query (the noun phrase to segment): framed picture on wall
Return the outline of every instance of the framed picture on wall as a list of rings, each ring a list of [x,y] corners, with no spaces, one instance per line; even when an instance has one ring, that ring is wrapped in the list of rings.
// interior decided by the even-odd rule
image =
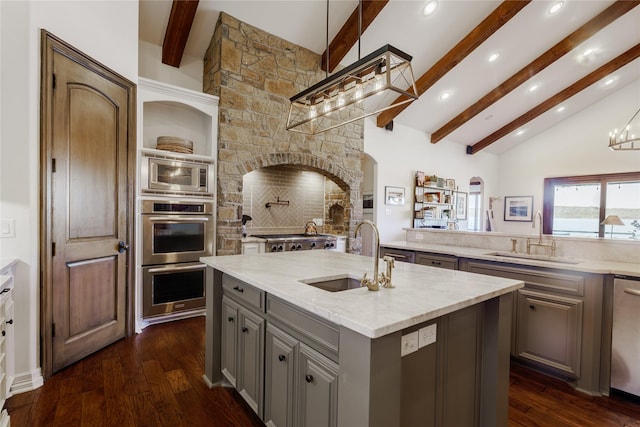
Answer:
[[[464,192],[456,192],[456,220],[467,220],[467,205],[468,193]]]
[[[533,196],[505,196],[504,201],[504,221],[509,221],[532,222],[532,216]]]
[[[405,187],[399,187],[385,186],[385,204],[390,205],[405,205]]]

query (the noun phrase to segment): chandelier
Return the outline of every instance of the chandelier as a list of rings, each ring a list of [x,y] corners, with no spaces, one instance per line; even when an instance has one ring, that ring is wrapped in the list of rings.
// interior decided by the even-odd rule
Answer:
[[[609,148],[614,151],[631,150],[640,150],[640,120],[634,121],[637,116],[639,120],[640,118],[639,114],[640,110],[639,108],[626,125],[620,130],[616,129],[609,133]]]
[[[381,112],[394,107],[412,102],[418,97],[411,65],[412,56],[388,44],[330,76],[290,98],[291,105],[286,130],[309,134],[317,134]],[[359,1],[359,11],[358,58],[361,30],[362,0]],[[328,0],[327,1],[327,70],[328,68]],[[392,104],[399,95],[404,95],[398,103]]]

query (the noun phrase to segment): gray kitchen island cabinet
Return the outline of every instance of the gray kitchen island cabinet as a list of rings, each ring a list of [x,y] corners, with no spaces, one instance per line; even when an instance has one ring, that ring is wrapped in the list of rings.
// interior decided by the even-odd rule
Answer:
[[[323,251],[307,251],[298,253],[276,253],[202,258],[207,265],[207,303],[205,380],[212,386],[221,384],[225,379],[233,384],[268,426],[400,427],[406,425],[437,426],[459,425],[472,426],[507,426],[509,355],[511,332],[512,294],[524,284],[518,281],[409,264],[398,267],[394,273],[395,288],[373,292],[364,287],[335,292],[330,292],[301,281],[315,279],[334,280],[345,275],[355,277],[371,269],[371,258],[351,254]],[[247,336],[264,334],[243,347],[242,325],[250,325]],[[235,330],[230,323],[239,323]]]

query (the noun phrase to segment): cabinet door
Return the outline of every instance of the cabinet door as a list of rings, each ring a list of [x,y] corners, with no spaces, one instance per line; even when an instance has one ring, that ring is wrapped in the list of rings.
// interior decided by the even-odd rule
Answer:
[[[264,421],[267,426],[288,427],[294,427],[294,405],[295,391],[296,355],[299,341],[269,323],[266,334],[266,357],[265,396],[265,412]]]
[[[583,303],[579,300],[554,295],[523,290],[518,290],[517,322],[517,337],[516,350],[517,356],[547,365],[573,377],[580,378],[580,363]]]
[[[257,414],[262,418],[263,394],[264,356],[264,336],[265,320],[259,316],[240,306],[239,312],[238,355],[238,366],[237,389],[240,394]]]
[[[226,297],[222,297],[222,304],[221,327],[221,341],[222,345],[221,354],[221,369],[223,374],[231,384],[235,387],[237,374],[236,367],[237,360],[238,312],[239,306],[234,302]]]
[[[337,425],[337,408],[338,368],[336,364],[305,345],[300,343],[300,373],[298,378],[299,390],[299,425],[303,427],[325,427]]]
[[[242,243],[242,254],[255,254],[264,253],[264,248],[265,244],[263,243],[252,242],[248,243]]]

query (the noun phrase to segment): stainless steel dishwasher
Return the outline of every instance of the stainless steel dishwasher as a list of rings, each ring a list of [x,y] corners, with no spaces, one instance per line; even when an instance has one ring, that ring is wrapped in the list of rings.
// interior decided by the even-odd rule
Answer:
[[[613,323],[612,340],[611,379],[611,387],[640,397],[640,278],[617,276],[614,280]]]

